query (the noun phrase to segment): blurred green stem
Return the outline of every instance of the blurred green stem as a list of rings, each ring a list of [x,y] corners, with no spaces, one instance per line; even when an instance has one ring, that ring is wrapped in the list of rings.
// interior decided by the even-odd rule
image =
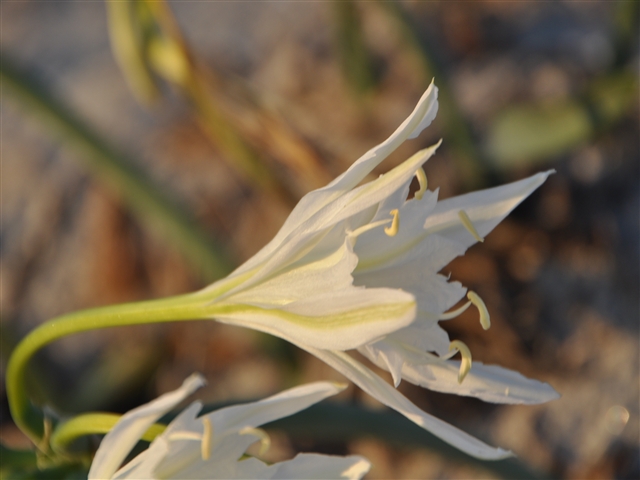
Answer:
[[[358,7],[353,0],[344,0],[333,4],[337,26],[336,28],[338,49],[343,70],[349,85],[356,94],[362,96],[370,92],[375,85],[376,81],[370,54],[365,42]]]
[[[461,175],[464,188],[471,189],[486,186],[489,166],[476,147],[469,125],[460,110],[449,87],[449,78],[433,50],[426,40],[418,33],[418,29],[402,6],[395,0],[382,0],[382,4],[397,23],[401,34],[408,46],[414,50],[427,77],[435,77],[439,90],[439,102],[441,107],[439,111],[447,130],[447,134],[451,136],[451,147],[455,154],[455,159],[458,165],[458,170]]]
[[[212,240],[180,209],[175,206],[158,187],[137,168],[134,161],[113,148],[93,131],[79,118],[41,85],[37,84],[33,79],[36,75],[20,68],[3,52],[0,68],[0,77],[3,83],[51,127],[85,152],[82,157],[96,176],[107,184],[121,196],[138,215],[141,220],[155,227],[175,244],[206,281],[225,276],[231,269],[230,257],[220,245]]]
[[[175,86],[186,97],[193,109],[197,111],[200,122],[207,135],[212,139],[232,168],[258,188],[288,205],[296,204],[297,195],[267,167],[260,151],[252,147],[244,140],[241,132],[222,111],[214,93],[215,84],[206,70],[196,59],[189,48],[166,2],[159,0],[127,0],[123,2],[107,1],[106,5],[109,12],[110,33],[114,52],[125,75],[139,97],[146,99],[154,96],[155,86],[150,81],[152,72]],[[129,40],[142,30],[144,12],[148,15],[153,24],[153,33],[148,39],[138,38],[137,43]]]

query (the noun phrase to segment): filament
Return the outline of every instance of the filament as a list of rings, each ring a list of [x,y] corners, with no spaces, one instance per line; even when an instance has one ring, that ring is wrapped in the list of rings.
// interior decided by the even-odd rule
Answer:
[[[415,199],[420,200],[422,199],[427,189],[428,183],[426,175],[422,167],[420,167],[416,172],[416,177],[419,183],[419,190],[415,192],[414,197]]]
[[[473,236],[476,241],[480,242],[484,242],[484,238],[480,236],[468,215],[465,210],[461,210],[457,213],[463,225],[469,232]]]
[[[203,417],[202,421],[204,429],[201,441],[201,456],[204,461],[208,460],[210,456],[212,439],[213,433],[213,428],[209,417]]]
[[[472,303],[473,302],[469,301],[462,306],[457,309],[450,312],[441,314],[438,318],[438,320],[449,320],[455,318],[467,310]]]
[[[269,436],[263,429],[250,427],[246,427],[239,431],[239,434],[243,435],[250,434],[256,436],[260,439],[261,444],[259,452],[260,456],[264,455],[269,448],[271,443],[271,440]]]

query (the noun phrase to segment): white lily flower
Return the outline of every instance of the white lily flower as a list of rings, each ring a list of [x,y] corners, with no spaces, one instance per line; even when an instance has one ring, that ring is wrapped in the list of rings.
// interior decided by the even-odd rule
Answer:
[[[379,178],[359,186],[360,182],[405,140],[416,137],[435,117],[438,108],[437,89],[432,82],[412,113],[388,139],[363,155],[348,170],[325,187],[308,193],[298,204],[273,240],[229,276],[195,294],[209,299],[212,317],[219,321],[259,330],[286,339],[322,359],[377,399],[444,440],[477,458],[494,459],[510,456],[510,452],[493,448],[417,408],[394,388],[344,351],[355,349],[392,374],[396,387],[402,378],[433,390],[477,397],[489,402],[533,404],[559,397],[552,387],[496,366],[486,366],[476,361],[471,369],[471,353],[461,341],[450,342],[447,333],[437,324],[462,312],[444,313],[468,293],[462,285],[438,274],[444,266],[490,232],[514,208],[545,181],[550,172],[541,173],[514,183],[438,202],[438,191],[429,191],[422,166],[436,150],[440,143],[421,151]],[[489,313],[478,295],[468,291],[469,303],[478,307],[483,328],[490,328]],[[413,198],[408,200],[409,184],[415,175],[421,186]],[[448,360],[459,351],[463,362]]]
[[[300,454],[290,460],[269,465],[253,457],[243,458],[248,447],[261,440],[263,447],[268,446],[268,435],[257,427],[283,417],[291,415],[343,390],[346,386],[325,382],[317,382],[294,388],[257,402],[223,408],[197,418],[202,406],[200,402],[195,402],[181,412],[151,444],[148,448],[119,469],[122,463],[146,430],[162,416],[205,383],[200,375],[192,375],[179,388],[125,414],[104,438],[95,456],[88,476],[89,480],[118,479],[265,479],[278,478],[285,479],[318,478],[359,479],[368,472],[371,463],[359,456],[344,457],[313,454]]]

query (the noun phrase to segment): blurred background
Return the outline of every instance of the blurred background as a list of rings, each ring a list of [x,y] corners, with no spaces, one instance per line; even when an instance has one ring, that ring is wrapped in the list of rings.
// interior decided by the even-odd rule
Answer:
[[[338,399],[381,423],[382,431],[331,432],[331,418],[321,419],[330,432],[299,422],[274,430],[267,460],[281,460],[301,451],[365,454],[374,464],[367,478],[512,478],[518,476],[571,479],[640,478],[639,227],[638,3],[634,1],[470,2],[406,1],[354,2],[41,2],[2,2],[1,216],[1,302],[3,371],[12,348],[29,330],[57,315],[79,309],[177,294],[201,288],[249,258],[275,234],[297,200],[306,192],[323,185],[396,128],[434,77],[440,91],[440,111],[434,125],[382,164],[379,174],[442,137],[445,143],[425,167],[431,189],[438,187],[442,198],[515,180],[550,167],[557,172],[482,243],[442,270],[483,296],[492,316],[493,328],[484,333],[473,310],[443,325],[453,336],[467,342],[476,360],[506,367],[552,384],[563,398],[542,406],[497,406],[401,384],[400,389],[421,408],[493,444],[513,450],[519,458],[510,471],[469,459],[409,433],[411,425],[352,386]],[[342,378],[329,367],[282,341],[251,331],[201,321],[106,330],[77,335],[51,345],[34,361],[30,379],[34,396],[64,415],[93,410],[125,411],[176,387],[194,370],[203,373],[210,383],[196,396],[212,404],[260,398],[305,381]],[[10,421],[3,389],[1,442],[18,449],[29,445]]]

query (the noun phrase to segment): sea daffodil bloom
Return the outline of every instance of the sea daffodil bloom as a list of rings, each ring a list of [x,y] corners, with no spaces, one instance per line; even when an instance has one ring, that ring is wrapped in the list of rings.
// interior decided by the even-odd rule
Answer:
[[[341,391],[346,386],[325,382],[318,382],[297,387],[257,402],[227,407],[197,418],[202,406],[200,402],[195,402],[181,412],[151,444],[148,449],[139,454],[124,466],[120,466],[135,445],[150,426],[204,383],[200,375],[193,375],[186,380],[181,387],[125,414],[105,437],[96,453],[88,476],[89,480],[118,479],[268,479],[272,478],[285,479],[316,478],[359,479],[370,469],[370,462],[359,456],[346,457],[312,454],[299,454],[293,459],[269,465],[256,458],[245,455],[247,448],[258,440],[268,447],[268,435],[257,427],[280,418],[291,415]]]
[[[349,169],[325,187],[308,193],[298,204],[272,241],[228,277],[195,294],[209,298],[212,317],[222,322],[252,328],[281,337],[322,359],[378,400],[470,455],[487,459],[503,458],[511,453],[493,448],[417,408],[393,387],[345,351],[355,349],[392,374],[396,387],[401,379],[438,391],[474,396],[490,402],[509,403],[541,403],[558,397],[552,387],[498,367],[472,363],[469,350],[460,340],[451,341],[437,322],[452,318],[473,303],[479,310],[482,327],[490,328],[488,311],[477,293],[468,292],[469,302],[456,312],[444,313],[468,293],[463,286],[438,273],[444,266],[490,232],[516,206],[544,182],[550,172],[541,173],[514,183],[438,202],[438,191],[429,191],[422,165],[433,155],[440,143],[421,151],[377,179],[360,185],[367,175],[404,141],[415,137],[434,120],[437,109],[437,88],[432,83],[412,113],[387,140],[365,153]],[[409,200],[409,184],[415,175],[421,187]],[[459,352],[463,361],[449,360]]]

